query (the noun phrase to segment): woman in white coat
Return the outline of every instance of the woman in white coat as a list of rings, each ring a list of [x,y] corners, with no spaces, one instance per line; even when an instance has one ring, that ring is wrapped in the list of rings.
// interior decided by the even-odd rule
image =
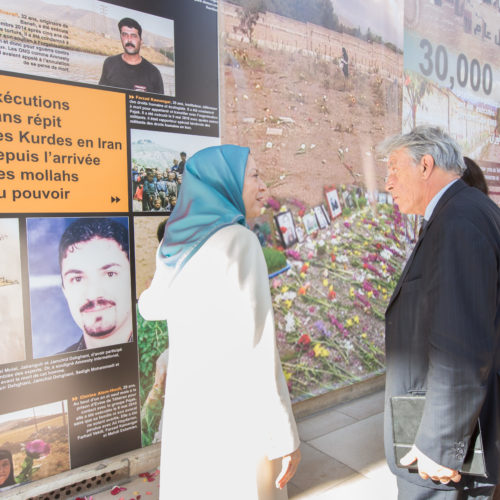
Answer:
[[[186,165],[183,186],[176,207],[167,223],[163,240],[158,249],[156,272],[150,287],[140,296],[139,305],[142,316],[149,320],[168,319],[169,353],[162,438],[160,500],[269,500],[286,499],[286,484],[294,474],[300,459],[298,435],[275,341],[273,316],[266,265],[258,239],[247,227],[245,219],[259,214],[264,202],[265,188],[248,148],[226,145],[204,149],[191,157]]]

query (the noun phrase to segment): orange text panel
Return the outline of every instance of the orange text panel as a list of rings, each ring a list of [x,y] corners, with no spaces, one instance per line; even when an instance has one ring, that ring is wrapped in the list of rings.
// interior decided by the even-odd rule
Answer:
[[[113,212],[124,212],[128,210],[128,180],[125,95],[121,93],[5,76],[0,76],[0,163],[0,212],[6,213]]]

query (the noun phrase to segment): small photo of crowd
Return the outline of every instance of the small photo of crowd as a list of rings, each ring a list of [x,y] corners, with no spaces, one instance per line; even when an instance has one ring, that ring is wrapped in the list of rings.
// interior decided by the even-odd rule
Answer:
[[[174,158],[171,165],[166,167],[162,172],[159,167],[152,168],[136,165],[133,161],[132,174],[134,212],[139,205],[134,202],[140,202],[140,212],[165,212],[169,215],[176,204],[178,195],[182,184],[182,177],[184,170],[187,157],[186,151],[179,154],[179,159]]]
[[[133,211],[170,214],[174,208],[181,190],[186,162],[196,152],[206,147],[219,145],[219,138],[206,137],[131,129],[132,183]]]

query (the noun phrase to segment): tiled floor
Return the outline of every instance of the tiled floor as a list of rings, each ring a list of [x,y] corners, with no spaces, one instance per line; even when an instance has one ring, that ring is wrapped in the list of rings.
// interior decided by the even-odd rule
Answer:
[[[302,419],[298,423],[301,440],[302,461],[298,471],[288,488],[290,500],[393,500],[397,498],[396,483],[385,462],[383,447],[382,423],[384,393],[380,392],[329,409]],[[124,490],[112,496],[110,490],[93,496],[93,500],[103,500],[108,499],[123,500],[136,499],[140,496],[144,500],[158,500],[159,477],[146,477],[139,477],[123,485]]]
[[[348,403],[342,404],[303,419],[298,422],[301,439],[302,462],[296,475],[289,486],[289,498],[295,500],[317,499],[326,500],[344,499],[355,500],[395,500],[397,496],[396,483],[385,462],[383,447],[383,407],[384,395],[382,391]]]

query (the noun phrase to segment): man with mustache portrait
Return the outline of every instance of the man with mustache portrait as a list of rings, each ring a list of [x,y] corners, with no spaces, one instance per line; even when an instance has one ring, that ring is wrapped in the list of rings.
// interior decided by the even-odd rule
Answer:
[[[164,93],[164,89],[162,77],[158,69],[152,64],[140,55],[140,51],[142,42],[142,28],[136,20],[129,18],[122,18],[118,24],[120,37],[124,52],[120,54],[108,57],[104,61],[99,85],[111,86],[138,91],[162,94]]]
[[[67,352],[113,345],[133,341],[132,326],[131,283],[129,257],[128,231],[123,225],[108,218],[80,218],[67,227],[61,238],[59,245],[59,259],[62,283],[62,289],[72,316],[75,322],[82,331],[82,335],[78,341],[62,352]]]

